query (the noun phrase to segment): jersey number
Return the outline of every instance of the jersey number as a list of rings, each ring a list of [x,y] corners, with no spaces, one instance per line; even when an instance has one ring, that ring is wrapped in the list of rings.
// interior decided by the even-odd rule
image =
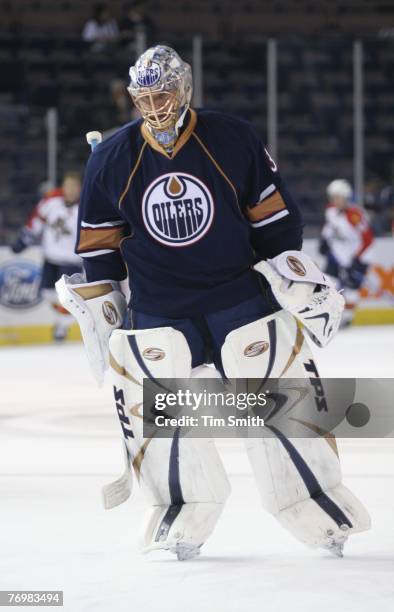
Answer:
[[[268,152],[267,149],[264,149],[266,154],[269,161],[269,165],[272,172],[276,172],[278,168],[277,169],[277,165]]]

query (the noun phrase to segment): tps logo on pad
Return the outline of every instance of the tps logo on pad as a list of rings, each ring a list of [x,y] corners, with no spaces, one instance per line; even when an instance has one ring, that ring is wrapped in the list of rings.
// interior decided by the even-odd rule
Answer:
[[[206,185],[194,176],[183,173],[169,173],[161,176],[151,183],[145,192],[142,204],[143,217],[146,228],[152,237],[162,244],[173,247],[183,247],[194,243],[201,239],[208,231],[212,223],[214,215],[214,205],[212,196]]]

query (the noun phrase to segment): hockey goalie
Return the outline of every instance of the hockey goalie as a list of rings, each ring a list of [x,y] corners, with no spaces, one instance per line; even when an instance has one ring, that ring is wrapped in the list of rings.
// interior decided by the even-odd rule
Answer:
[[[278,377],[311,377],[304,366],[313,359],[303,334],[307,334],[320,346],[327,345],[338,329],[345,301],[307,255],[302,252],[302,222],[298,208],[282,181],[279,170],[250,123],[226,114],[191,108],[192,84],[191,69],[172,48],[159,45],[145,51],[130,69],[129,93],[142,118],[124,126],[96,147],[87,164],[80,206],[77,252],[83,259],[86,276],[63,277],[56,285],[61,302],[78,320],[92,368],[99,383],[108,367],[113,380],[116,406],[124,436],[127,462],[132,466],[134,477],[146,491],[149,506],[142,536],[142,550],[166,549],[182,560],[195,557],[215,527],[231,489],[213,440],[185,438],[175,435],[169,439],[143,438],[142,385],[143,378],[188,378],[206,373],[206,364],[212,363],[220,374],[229,378]],[[278,432],[278,436],[247,439],[247,452],[265,509],[296,537],[309,546],[325,548],[340,556],[346,538],[369,528],[369,517],[363,506],[343,484],[336,448],[323,437],[290,439]],[[104,495],[107,508],[126,499],[130,491],[128,473]],[[252,352],[253,358],[244,350],[257,340],[263,340],[268,350]],[[132,296],[127,304],[119,285],[128,276]]]

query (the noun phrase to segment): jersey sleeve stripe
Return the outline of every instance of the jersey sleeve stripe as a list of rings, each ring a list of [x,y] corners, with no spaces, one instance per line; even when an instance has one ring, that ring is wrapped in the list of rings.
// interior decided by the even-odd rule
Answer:
[[[286,209],[279,212],[264,220],[255,223],[251,223],[252,228],[258,228],[267,225],[280,219],[288,215],[289,215],[289,211]]]
[[[269,186],[262,191],[259,197],[260,197],[260,202],[264,200],[270,195],[274,192],[276,191],[276,187],[274,184],[270,184]]]
[[[81,222],[81,227],[84,228],[90,228],[94,229],[101,228],[106,228],[118,226],[126,225],[125,221],[121,220],[117,221],[109,221],[97,224],[94,224],[88,223],[84,221]]]
[[[250,221],[253,223],[263,220],[273,213],[286,210],[286,206],[284,201],[280,193],[276,190],[272,195],[261,201],[255,206],[251,208],[247,207],[247,215]]]
[[[99,250],[94,250],[81,253],[80,254],[80,255],[83,259],[93,257],[109,254],[117,252],[115,251],[117,250],[109,249],[103,249]]]
[[[114,250],[119,248],[120,242],[124,235],[124,227],[114,227],[86,228],[81,227],[78,245],[76,251],[77,253],[81,254],[85,251],[96,249],[110,249]]]

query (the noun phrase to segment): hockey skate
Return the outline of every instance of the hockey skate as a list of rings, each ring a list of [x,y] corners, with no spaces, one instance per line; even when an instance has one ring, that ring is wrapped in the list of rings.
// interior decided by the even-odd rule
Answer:
[[[200,555],[200,547],[193,544],[188,543],[184,542],[177,542],[174,546],[169,549],[172,553],[176,554],[178,561],[184,561],[193,559]]]
[[[335,533],[332,529],[327,530],[327,540],[323,547],[327,550],[333,555],[339,558],[343,557],[344,546],[348,538],[349,534],[349,527],[343,523],[340,528],[340,533]]]

